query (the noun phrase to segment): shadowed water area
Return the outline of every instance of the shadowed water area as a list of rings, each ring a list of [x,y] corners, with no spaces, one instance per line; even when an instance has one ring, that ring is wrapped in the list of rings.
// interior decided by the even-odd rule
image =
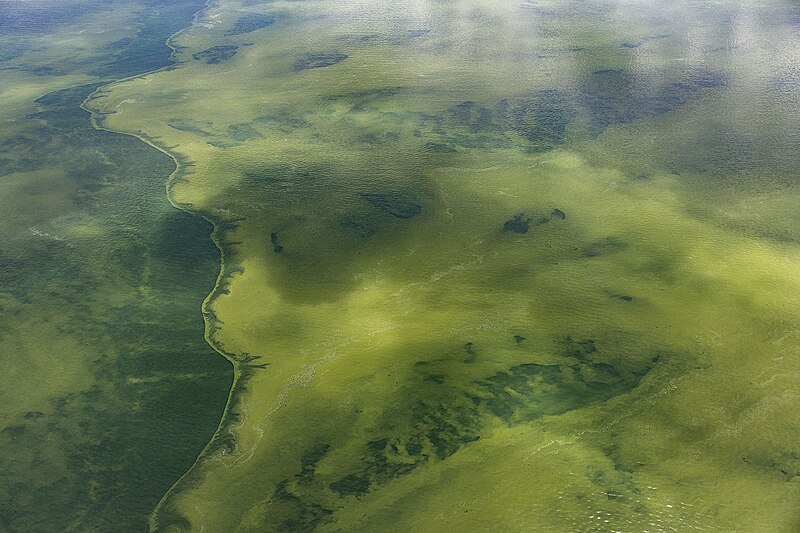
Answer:
[[[141,412],[142,424],[161,424],[189,436],[179,414],[216,411],[221,425],[196,424],[197,462],[163,456],[174,474],[150,500],[150,529],[172,531],[796,531],[800,526],[800,12],[791,2],[720,1],[531,0],[512,4],[493,0],[410,3],[216,0],[201,10],[188,28],[171,38],[175,67],[110,84],[97,82],[84,106],[102,128],[136,136],[181,161],[180,173],[163,192],[132,188],[127,180],[107,179],[84,194],[94,210],[128,220],[133,206],[159,200],[133,237],[97,240],[116,226],[76,217],[15,225],[22,238],[13,259],[88,235],[96,257],[113,258],[69,277],[104,286],[103,294],[80,307],[83,316],[110,317],[110,308],[127,321],[92,323],[91,335],[79,336],[114,351],[95,366],[76,364],[81,373],[52,379],[60,391],[108,375],[68,407],[69,421],[108,405],[109,417]],[[14,146],[6,166],[25,163],[25,147],[46,136],[81,89],[51,94],[26,115],[39,129]],[[136,161],[137,172],[168,157],[133,139],[95,130],[92,150],[101,142],[133,142],[142,153],[101,159],[107,176],[125,175],[123,161]],[[178,304],[184,317],[199,317],[202,297],[181,285],[203,286],[211,292],[202,306],[206,339],[234,364],[234,382],[228,403],[213,393],[229,383],[222,358],[203,348],[203,330],[175,329]],[[191,391],[185,402],[169,401],[175,417],[156,418],[143,400],[170,379]],[[147,438],[96,439],[103,445],[89,450],[74,471],[104,473],[110,442],[147,451]],[[7,439],[40,438],[31,433],[46,409],[27,409],[8,422]],[[161,333],[132,347],[126,327],[130,319]],[[114,480],[134,480],[142,464],[134,452]],[[49,493],[95,503],[97,480],[86,493],[51,488]],[[85,503],[80,519],[107,520],[109,507]],[[62,173],[62,188],[73,190],[90,170]],[[81,333],[85,318],[62,318],[61,329]],[[8,271],[35,275],[22,261]],[[204,219],[214,224],[215,255]],[[123,399],[93,403],[112,391]]]

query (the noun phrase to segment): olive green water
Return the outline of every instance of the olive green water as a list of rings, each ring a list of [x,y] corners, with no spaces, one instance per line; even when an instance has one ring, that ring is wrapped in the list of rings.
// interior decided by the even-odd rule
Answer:
[[[235,383],[220,428],[195,464],[162,459],[185,475],[167,490],[149,518],[154,531],[796,531],[800,526],[799,372],[800,252],[797,59],[800,12],[791,2],[503,2],[478,0],[390,5],[368,0],[346,3],[218,0],[198,15],[191,27],[171,38],[177,67],[99,87],[84,104],[99,127],[135,135],[181,162],[167,189],[172,203],[215,223],[223,273],[203,306],[209,342],[235,366]],[[216,386],[189,373],[197,389],[174,413],[222,407],[201,397]],[[184,270],[212,280],[217,267],[192,259],[165,279],[165,287],[185,282]],[[53,391],[97,379],[79,363],[75,374],[53,373]],[[213,364],[187,347],[203,337],[188,329],[180,360],[196,370]],[[164,250],[214,254],[207,241],[166,242]],[[152,314],[180,298],[152,291]],[[98,326],[91,334],[116,350],[125,344]],[[146,453],[149,441],[129,437],[125,443]],[[102,205],[131,213],[117,196]],[[164,157],[140,143],[141,159]],[[89,397],[69,420],[99,404]],[[108,316],[110,296],[104,295],[98,316]],[[106,509],[88,508],[85,514],[99,521]],[[120,239],[113,239],[108,254],[119,258]],[[56,241],[52,228],[27,224]],[[148,236],[170,234],[147,224]],[[155,375],[165,360],[148,359]],[[121,467],[117,480],[134,477]]]

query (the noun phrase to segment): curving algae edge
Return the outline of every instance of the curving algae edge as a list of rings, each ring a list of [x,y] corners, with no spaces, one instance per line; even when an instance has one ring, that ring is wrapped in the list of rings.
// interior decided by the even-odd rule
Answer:
[[[185,167],[191,164],[189,160],[172,152],[165,146],[141,132],[129,132],[110,128],[105,125],[105,113],[91,107],[91,101],[98,92],[120,82],[143,77],[152,73],[172,69],[174,64],[165,67],[119,79],[100,86],[87,96],[80,107],[89,113],[92,126],[97,129],[135,138],[171,158],[175,165],[175,170],[165,179],[165,196],[173,207],[191,215],[201,217],[212,226],[211,240],[220,253],[220,268],[213,287],[202,303],[201,310],[204,322],[204,338],[208,345],[231,364],[233,371],[233,378],[227,401],[216,430],[191,467],[173,485],[163,496],[151,515],[150,522],[151,530],[157,530],[161,524],[178,525],[189,527],[188,521],[181,515],[169,507],[169,499],[175,493],[199,483],[199,477],[192,474],[197,471],[196,466],[217,453],[224,454],[232,453],[236,447],[235,438],[231,428],[237,419],[233,413],[238,401],[239,394],[244,388],[253,370],[246,364],[256,358],[247,354],[236,354],[228,351],[213,338],[221,325],[213,309],[214,300],[228,291],[227,285],[234,274],[241,273],[241,267],[235,263],[233,250],[227,248],[223,235],[233,227],[230,223],[223,223],[188,205],[176,202],[171,193],[173,186],[185,176]],[[175,52],[172,40],[191,26],[172,34],[164,44]],[[213,1],[207,0],[204,7],[195,14],[194,21]]]
[[[222,235],[231,228],[226,224],[221,224],[201,212],[192,210],[186,205],[176,203],[169,192],[176,181],[180,180],[184,172],[183,167],[187,162],[143,134],[120,131],[104,127],[102,123],[102,114],[95,113],[86,104],[92,98],[91,94],[81,107],[92,113],[92,123],[97,129],[134,137],[167,155],[175,162],[176,168],[168,178],[166,184],[166,195],[169,201],[175,208],[192,215],[201,217],[214,227],[210,237],[220,254],[220,269],[213,288],[204,300],[202,306],[202,312],[204,323],[204,337],[209,346],[231,363],[233,370],[233,380],[224,411],[217,429],[192,466],[167,492],[162,498],[153,513],[151,519],[151,529],[157,529],[161,521],[178,525],[186,520],[168,507],[168,500],[173,493],[194,485],[199,481],[191,475],[197,464],[217,453],[227,454],[233,452],[236,446],[234,436],[230,428],[236,421],[235,416],[231,414],[237,404],[239,392],[243,390],[252,370],[245,364],[255,359],[248,354],[237,355],[228,351],[213,339],[220,326],[212,305],[217,297],[227,292],[227,285],[231,277],[242,270],[232,259],[233,253],[226,249]]]

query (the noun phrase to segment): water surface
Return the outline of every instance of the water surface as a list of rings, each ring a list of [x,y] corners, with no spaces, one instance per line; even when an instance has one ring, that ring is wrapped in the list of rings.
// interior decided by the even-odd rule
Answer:
[[[175,67],[100,86],[84,104],[100,127],[134,135],[174,157],[181,167],[166,189],[171,202],[196,217],[169,208],[163,192],[103,181],[95,211],[146,222],[130,238],[96,239],[107,225],[73,216],[71,226],[29,222],[20,249],[32,254],[34,237],[65,245],[81,231],[103,259],[68,278],[102,286],[79,310],[88,316],[137,317],[155,336],[108,333],[125,320],[108,318],[79,338],[113,348],[114,372],[97,373],[77,355],[74,376],[62,372],[48,381],[67,391],[97,375],[118,376],[76,406],[69,420],[95,415],[99,394],[122,394],[115,416],[141,405],[126,392],[148,384],[140,399],[160,400],[153,391],[188,391],[170,418],[144,408],[140,420],[188,436],[187,413],[216,411],[223,423],[195,464],[160,451],[173,476],[156,499],[147,494],[154,531],[795,531],[799,528],[798,369],[800,305],[798,191],[798,9],[790,2],[524,1],[467,0],[390,5],[369,0],[345,3],[217,0],[172,39]],[[222,357],[198,356],[203,328],[174,334],[174,317],[200,312],[202,296],[182,284],[211,291],[202,307],[207,339]],[[112,449],[154,450],[131,432],[91,448],[75,471],[86,473]],[[123,160],[170,162],[164,155],[132,139],[95,132],[140,147]],[[227,384],[224,357],[235,363],[235,380],[224,415],[218,386]],[[113,478],[129,483],[145,462],[134,452]],[[219,258],[202,234],[203,218],[215,224],[214,241],[221,249],[222,275],[213,285]],[[25,438],[37,418],[20,411],[8,438]],[[117,63],[96,59],[86,76],[116,76]],[[91,497],[59,486],[48,490],[83,506]],[[161,267],[125,270],[139,264],[139,243]],[[87,506],[84,515],[103,523],[111,504]],[[157,216],[132,214],[138,202],[161,202]],[[214,432],[207,417],[192,436],[198,444]],[[69,90],[39,102],[42,107],[68,101]],[[55,180],[71,199],[72,182],[67,173]],[[69,314],[61,329],[80,331],[81,321]],[[133,311],[130,288],[149,306]],[[160,386],[165,381],[193,384],[194,390]],[[131,528],[143,526],[144,498]],[[163,286],[144,283],[164,271]],[[36,175],[23,175],[19,187],[29,187]],[[75,290],[59,301],[80,303]],[[124,163],[102,159],[117,173]],[[9,270],[32,275],[30,265]]]

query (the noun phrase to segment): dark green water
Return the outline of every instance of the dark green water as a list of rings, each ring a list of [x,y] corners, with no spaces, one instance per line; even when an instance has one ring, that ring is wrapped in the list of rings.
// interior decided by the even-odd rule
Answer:
[[[0,531],[146,531],[148,516],[165,491],[189,468],[217,426],[231,383],[230,366],[205,343],[200,307],[218,272],[218,252],[209,239],[210,225],[198,217],[181,212],[169,204],[163,186],[175,167],[172,159],[134,138],[94,129],[81,103],[101,82],[52,92],[37,100],[40,111],[16,122],[16,134],[0,138],[0,182],[19,185],[16,206],[24,215],[0,243],[0,364],[7,370],[0,379],[3,403],[0,449]],[[170,50],[163,44],[169,35],[188,24],[202,1],[140,2],[139,33],[93,58],[59,68],[92,71],[108,80],[168,65]],[[41,31],[56,31],[64,19],[36,18],[35,9],[23,3],[10,6],[21,11],[0,25],[0,32],[36,26]],[[76,7],[75,16],[100,7],[93,1]]]

